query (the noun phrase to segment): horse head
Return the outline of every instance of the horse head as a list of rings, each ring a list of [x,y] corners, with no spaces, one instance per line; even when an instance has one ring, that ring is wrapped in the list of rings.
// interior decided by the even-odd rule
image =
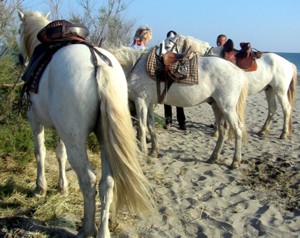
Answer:
[[[19,32],[19,36],[20,60],[23,60],[24,65],[25,64],[29,61],[30,56],[31,57],[35,47],[40,43],[37,38],[37,34],[43,27],[47,25],[50,21],[48,20],[49,14],[43,15],[39,12],[37,12],[23,13],[22,11],[18,10],[18,15],[21,22],[18,32]]]
[[[164,46],[166,51],[173,51],[176,46],[179,36],[180,35],[171,33],[165,40],[164,42]],[[177,53],[176,51],[175,53]]]
[[[183,36],[179,34],[174,37],[168,37],[165,41],[165,48],[167,51],[171,51],[175,53],[180,54],[185,52],[189,49],[190,52],[194,52],[201,55],[205,55],[211,48],[212,47],[208,43],[189,36]]]

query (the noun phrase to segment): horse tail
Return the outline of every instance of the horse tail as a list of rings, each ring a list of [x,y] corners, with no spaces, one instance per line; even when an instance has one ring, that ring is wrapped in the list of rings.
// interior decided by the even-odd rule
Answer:
[[[100,95],[101,124],[104,144],[108,161],[113,179],[113,190],[114,194],[111,209],[113,217],[123,207],[127,207],[130,212],[134,213],[143,214],[147,213],[151,214],[155,214],[155,206],[150,194],[150,186],[138,162],[138,149],[134,130],[128,106],[127,82],[121,66],[119,70],[107,65],[101,65],[97,73],[98,87]]]
[[[292,132],[292,114],[294,103],[295,94],[296,90],[297,82],[297,68],[295,64],[291,63],[293,68],[293,76],[291,81],[289,87],[287,94],[289,102],[291,107],[291,111],[289,121],[289,129],[290,135]]]
[[[239,120],[240,125],[242,129],[242,136],[243,142],[246,142],[248,137],[247,128],[246,130],[245,122],[245,118],[246,102],[248,94],[248,80],[245,79],[243,84],[241,92],[239,96],[237,107],[237,112]]]

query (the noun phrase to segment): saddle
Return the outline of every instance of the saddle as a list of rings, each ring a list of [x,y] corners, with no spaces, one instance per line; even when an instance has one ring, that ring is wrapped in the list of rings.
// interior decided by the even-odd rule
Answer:
[[[187,51],[183,53],[179,54],[169,51],[166,52],[163,56],[163,61],[165,66],[168,67],[173,64],[179,61],[180,61],[184,60],[187,56],[191,47],[189,47]]]
[[[90,50],[92,54],[93,62],[96,69],[97,67],[97,59],[95,55],[95,51],[107,64],[111,65],[110,60],[103,54],[96,49],[92,44],[85,40],[89,33],[88,29],[82,25],[76,25],[69,22],[65,20],[57,20],[50,23],[42,29],[41,29],[37,35],[38,40],[41,42],[34,50],[33,54],[22,78],[25,82],[21,92],[21,99],[25,92],[30,92],[38,93],[38,87],[39,81],[46,67],[51,60],[53,55],[61,48],[71,44],[83,44],[87,46]]]
[[[42,29],[39,32],[37,36],[38,40],[43,43],[53,44],[55,42],[59,42],[68,39],[85,40],[89,33],[88,29],[85,26],[71,23],[65,20],[57,20],[50,23]]]
[[[258,52],[253,51],[253,50],[250,43],[249,42],[245,43],[245,42],[240,43],[240,45],[241,49],[239,50],[234,49],[234,45],[232,40],[228,39],[226,43],[224,44],[223,55],[222,53],[223,58],[231,62],[236,65],[240,68],[248,72],[257,70],[257,66],[256,59],[257,59],[261,57],[262,53],[258,51]]]
[[[158,101],[160,104],[163,100],[168,90],[174,82],[178,83],[197,84],[198,82],[198,56],[190,52],[190,47],[182,53],[176,53],[169,51],[162,55],[156,53],[160,51],[159,46],[155,46],[152,50],[149,55],[147,61],[147,70],[152,79],[157,82],[157,89]],[[160,87],[160,82],[165,82],[165,87],[162,93]]]

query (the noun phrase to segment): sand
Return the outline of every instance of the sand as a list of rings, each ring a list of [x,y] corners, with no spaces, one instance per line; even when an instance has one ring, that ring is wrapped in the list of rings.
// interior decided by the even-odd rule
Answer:
[[[143,237],[147,238],[166,237],[253,237],[300,237],[300,122],[300,94],[296,95],[295,105],[293,113],[293,136],[287,140],[278,139],[281,133],[283,118],[280,105],[275,116],[270,134],[266,138],[261,138],[256,135],[266,119],[267,111],[267,105],[264,93],[248,97],[246,116],[246,124],[249,135],[248,142],[242,147],[243,161],[240,168],[233,170],[229,169],[233,156],[234,149],[233,142],[228,141],[224,144],[221,161],[215,165],[206,163],[210,156],[217,140],[211,136],[212,132],[213,115],[212,110],[208,104],[204,104],[194,107],[185,109],[188,130],[184,132],[178,129],[176,118],[173,119],[173,127],[169,130],[163,129],[162,124],[157,125],[157,133],[160,150],[158,158],[140,160],[143,169],[152,186],[155,199],[157,203],[158,216],[152,217],[135,217],[125,213],[118,216],[117,223],[113,224],[111,233],[112,237]],[[47,226],[48,237],[74,237],[76,230],[64,229],[63,225],[51,228]],[[39,222],[37,226],[33,219],[15,221],[4,217],[2,223],[20,224],[23,232],[30,229],[42,230]],[[159,105],[154,109],[158,119],[163,120],[163,106]],[[80,216],[69,223],[82,220]],[[69,181],[72,171],[68,169]],[[296,90],[300,92],[300,81]],[[172,115],[176,115],[174,107]],[[48,165],[52,163],[47,160]]]
[[[154,218],[154,222],[146,218],[136,221],[121,221],[114,237],[275,237],[300,237],[300,149],[300,126],[299,121],[300,107],[300,94],[296,94],[295,107],[293,113],[293,134],[290,140],[280,140],[283,118],[279,104],[270,133],[266,138],[261,138],[256,135],[266,119],[267,111],[267,105],[264,92],[248,97],[246,116],[246,124],[249,135],[248,141],[243,147],[243,161],[240,168],[233,170],[228,168],[232,161],[234,149],[232,142],[226,142],[223,148],[221,163],[211,164],[206,163],[215,145],[216,139],[211,136],[212,130],[213,116],[211,107],[207,104],[185,109],[188,130],[184,132],[178,129],[176,118],[172,118],[174,125],[169,131],[157,125],[157,133],[160,150],[159,158],[141,162],[143,168],[153,187],[159,216]],[[163,119],[163,106],[159,105],[155,108],[155,112],[159,118]],[[177,116],[173,107],[173,117]],[[299,82],[296,91],[300,91]]]

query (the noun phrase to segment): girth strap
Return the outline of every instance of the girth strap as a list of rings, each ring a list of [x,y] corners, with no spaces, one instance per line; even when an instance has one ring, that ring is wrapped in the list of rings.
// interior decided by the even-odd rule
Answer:
[[[157,97],[158,103],[162,103],[163,102],[168,90],[169,90],[174,81],[169,75],[166,68],[165,67],[164,72],[165,78],[164,76],[165,82],[164,80],[165,86],[163,91],[161,94],[161,90],[160,83],[163,82],[159,79],[160,78],[156,79]]]

